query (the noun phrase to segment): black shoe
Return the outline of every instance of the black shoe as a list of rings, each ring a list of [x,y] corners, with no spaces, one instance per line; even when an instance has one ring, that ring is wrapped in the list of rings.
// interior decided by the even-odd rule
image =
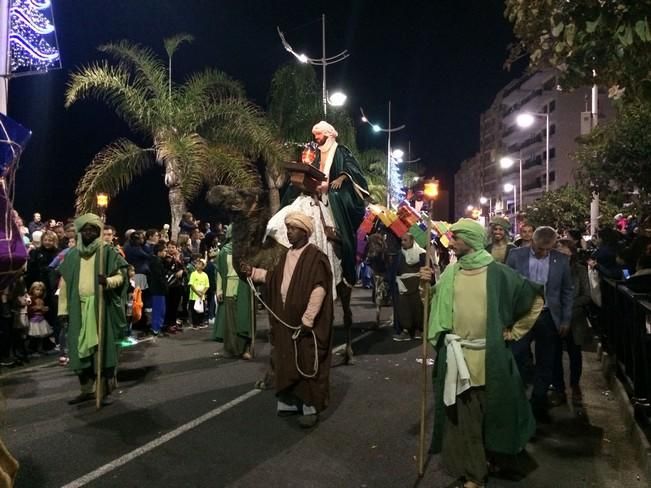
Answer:
[[[103,397],[100,403],[101,403],[101,406],[109,406],[113,404],[115,400],[111,397],[107,395]]]
[[[96,399],[93,393],[80,393],[79,395],[72,399],[67,402],[70,405],[74,405]]]

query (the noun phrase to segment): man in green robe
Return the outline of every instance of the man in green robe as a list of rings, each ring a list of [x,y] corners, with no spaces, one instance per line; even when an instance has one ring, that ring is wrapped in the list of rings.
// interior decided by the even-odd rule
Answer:
[[[488,475],[487,453],[516,454],[523,449],[535,430],[535,423],[516,364],[506,341],[521,337],[532,327],[543,305],[541,290],[508,267],[498,262],[485,250],[486,236],[484,228],[473,219],[461,219],[450,228],[453,236],[451,246],[459,261],[447,267],[436,286],[431,306],[428,338],[437,351],[434,375],[435,417],[432,453],[441,453],[444,466],[451,474],[465,479],[464,488],[483,487]],[[421,268],[421,277],[429,280],[429,268]]]
[[[347,147],[337,143],[336,138],[338,134],[334,127],[325,121],[321,121],[313,127],[312,132],[319,149],[313,165],[328,177],[321,188],[321,200],[330,208],[341,242],[341,258],[342,276],[349,286],[353,286],[356,282],[356,232],[364,217],[366,206],[365,198],[369,195],[367,182],[355,158]]]
[[[217,279],[216,296],[219,304],[215,321],[214,340],[224,343],[224,351],[234,357],[239,357],[247,360],[251,359],[250,347],[253,324],[252,296],[248,283],[239,277],[233,266],[232,255],[231,227],[229,226],[226,233],[227,242],[220,251],[217,257]]]
[[[63,324],[67,324],[67,338],[70,360],[69,365],[78,376],[81,387],[81,393],[67,403],[76,404],[94,399],[98,344],[98,325],[99,313],[104,315],[101,374],[103,378],[102,391],[106,397],[114,386],[115,371],[118,361],[119,343],[127,323],[125,312],[126,298],[126,269],[128,264],[113,247],[105,244],[102,238],[103,223],[98,216],[90,213],[78,217],[74,223],[77,234],[77,245],[67,253],[59,269],[60,273],[58,312]],[[104,286],[104,308],[99,310],[99,284]],[[104,254],[104,268],[100,269],[99,251],[102,245]],[[109,403],[105,397],[102,403]]]

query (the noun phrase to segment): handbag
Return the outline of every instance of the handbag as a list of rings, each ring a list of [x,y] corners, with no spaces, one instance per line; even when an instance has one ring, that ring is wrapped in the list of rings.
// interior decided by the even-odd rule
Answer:
[[[198,299],[196,300],[195,300],[193,308],[196,313],[204,313],[204,302],[202,299]]]

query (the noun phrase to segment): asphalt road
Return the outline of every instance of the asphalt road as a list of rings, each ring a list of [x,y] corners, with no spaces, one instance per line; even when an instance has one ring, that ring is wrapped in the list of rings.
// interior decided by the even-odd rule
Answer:
[[[277,418],[273,392],[254,390],[253,385],[265,372],[269,350],[265,340],[266,318],[259,313],[260,331],[256,360],[249,362],[227,359],[220,355],[221,345],[208,340],[208,331],[187,331],[179,335],[137,345],[123,353],[115,404],[96,412],[93,405],[69,406],[65,401],[78,393],[76,377],[54,363],[12,372],[0,378],[7,405],[1,431],[2,438],[22,464],[16,487],[42,488],[67,486],[114,487],[390,487],[454,487],[454,480],[444,474],[436,457],[429,457],[425,476],[419,480],[416,471],[420,385],[419,345],[415,342],[397,343],[391,340],[392,329],[386,326],[368,332],[376,315],[367,290],[356,289],[353,296],[356,364],[352,366],[335,365],[331,373],[331,403],[316,429],[302,431],[294,418]],[[594,357],[586,354],[584,372],[585,411],[577,412],[566,406],[554,409],[554,423],[541,429],[524,454],[514,461],[512,479],[494,479],[489,487],[648,487],[634,461],[633,448],[621,423],[617,405],[607,393]],[[341,314],[337,311],[335,344],[342,344]],[[389,319],[390,309],[383,309],[383,317]]]

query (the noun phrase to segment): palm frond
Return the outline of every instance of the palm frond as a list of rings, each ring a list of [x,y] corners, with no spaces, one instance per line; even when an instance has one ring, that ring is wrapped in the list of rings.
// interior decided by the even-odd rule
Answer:
[[[256,168],[246,157],[243,153],[234,147],[221,144],[211,144],[208,149],[209,159],[205,174],[205,180],[207,185],[228,185],[237,188],[251,188],[260,187],[260,178]]]
[[[267,164],[278,165],[288,160],[288,151],[281,143],[272,123],[258,107],[245,99],[229,98],[205,107],[203,117],[198,120],[199,126],[207,132],[209,138],[214,141],[246,149],[246,154],[253,158],[261,157]]]
[[[166,97],[167,91],[167,70],[160,58],[148,48],[123,40],[116,43],[111,43],[103,45],[98,48],[101,52],[111,55],[121,62],[133,69],[138,77],[142,79],[143,88],[150,92],[154,96],[162,99]]]
[[[180,184],[183,197],[189,202],[196,198],[204,183],[204,170],[208,160],[208,152],[206,140],[198,134],[194,133],[173,135],[168,133],[165,137],[158,141],[156,146],[157,160],[167,166],[171,166]]]
[[[131,80],[129,71],[122,65],[112,66],[105,61],[87,66],[72,74],[68,83],[65,95],[65,107],[69,108],[75,102],[86,99],[91,98],[104,102],[115,111],[118,116],[134,130],[145,131],[151,130],[153,124],[154,112],[146,91],[137,80]]]
[[[169,58],[172,58],[174,54],[177,50],[181,44],[185,42],[190,43],[194,41],[194,36],[184,33],[180,33],[170,38],[164,39],[164,46]]]
[[[114,196],[131,184],[133,180],[155,164],[152,149],[143,149],[128,139],[119,139],[104,148],[96,155],[84,174],[76,190],[76,209],[79,214],[94,210],[96,194],[102,192]]]

